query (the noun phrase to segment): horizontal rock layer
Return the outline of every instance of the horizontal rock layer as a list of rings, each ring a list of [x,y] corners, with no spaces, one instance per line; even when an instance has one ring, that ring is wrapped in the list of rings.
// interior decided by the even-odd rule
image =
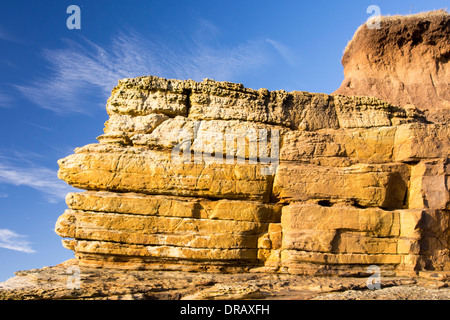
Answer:
[[[175,217],[205,219],[228,220],[260,222],[279,222],[281,214],[281,205],[267,204],[251,201],[247,201],[221,200],[213,201],[202,198],[193,198],[155,195],[155,196],[131,193],[96,192],[87,191],[82,193],[69,193],[66,198],[66,202],[69,208],[73,210],[81,210],[97,212],[111,212],[138,215],[168,217]]]
[[[256,90],[245,88],[240,84],[207,80],[202,82],[175,80],[168,80],[150,76],[120,80],[118,86],[114,88],[107,104],[107,111],[110,116],[116,115],[143,116],[153,114],[164,114],[172,117],[182,116],[198,120],[238,120],[279,125],[294,128],[313,130],[324,128],[342,128],[388,126],[408,121],[408,114],[404,109],[398,108],[378,99],[362,97],[351,97],[304,92],[269,91],[265,89]],[[419,113],[413,115],[419,117]]]
[[[279,166],[274,185],[274,194],[284,202],[295,201],[305,201],[311,199],[341,199],[355,202],[356,204],[364,206],[375,206],[389,208],[401,208],[404,204],[407,187],[408,167],[402,164],[364,165],[359,164],[354,166],[346,167],[340,167],[322,166],[307,164],[287,163],[283,163]]]
[[[212,159],[205,159],[198,163],[178,163],[173,161],[170,153],[133,147],[125,148],[101,145],[90,145],[77,150],[77,153],[59,161],[60,169],[58,173],[59,178],[78,188],[92,190],[100,190],[126,192],[138,192],[152,194],[162,194],[211,197],[216,198],[259,200],[267,201],[270,194],[272,176],[262,174],[263,165],[257,164],[218,164]]]

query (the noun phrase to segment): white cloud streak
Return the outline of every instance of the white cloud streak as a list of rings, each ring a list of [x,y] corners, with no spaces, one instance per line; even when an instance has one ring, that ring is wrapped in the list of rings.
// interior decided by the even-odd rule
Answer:
[[[289,65],[293,66],[297,66],[298,58],[292,51],[289,47],[278,41],[276,41],[272,39],[266,39],[266,42],[270,43],[273,47],[278,53]]]
[[[55,203],[64,199],[68,192],[72,192],[77,190],[57,178],[57,172],[48,168],[31,164],[29,161],[21,161],[22,165],[15,164],[11,164],[12,161],[5,160],[5,157],[0,157],[0,183],[10,184],[16,186],[26,186],[37,190],[43,194],[46,200],[52,203]]]
[[[0,40],[11,42],[20,43],[22,43],[22,41],[17,38],[13,36],[2,27],[0,27]]]
[[[36,251],[31,248],[31,243],[26,240],[27,236],[20,235],[8,229],[0,229],[0,248],[9,249],[26,253],[33,253]]]
[[[28,85],[19,85],[15,87],[34,103],[46,109],[61,113],[79,112],[84,113],[89,111],[83,105],[83,97],[100,89],[101,94],[94,94],[102,108],[113,87],[117,85],[118,79],[148,75],[153,75],[170,78],[202,80],[206,77],[220,81],[232,81],[235,76],[261,66],[267,62],[267,53],[269,48],[265,40],[249,41],[233,47],[222,47],[218,44],[210,45],[207,36],[201,37],[198,33],[193,37],[178,41],[176,45],[169,45],[167,41],[153,36],[144,36],[131,29],[119,34],[113,38],[109,46],[104,48],[84,38],[79,41],[66,40],[64,49],[53,50],[47,49],[43,51],[43,58],[48,62],[50,74]],[[203,22],[202,27],[210,30],[213,36],[218,32],[214,26]]]
[[[0,107],[4,107],[7,108],[11,106],[14,100],[12,96],[8,94],[1,91],[0,92]]]

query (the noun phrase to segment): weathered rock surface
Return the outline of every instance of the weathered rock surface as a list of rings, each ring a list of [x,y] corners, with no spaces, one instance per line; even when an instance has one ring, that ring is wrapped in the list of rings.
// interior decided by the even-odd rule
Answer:
[[[275,196],[281,199],[283,203],[294,201],[305,201],[313,199],[352,201],[359,205],[368,207],[374,206],[394,209],[403,207],[407,186],[408,168],[402,164],[389,164],[377,165],[359,164],[347,167],[334,167],[330,166],[292,163],[281,163],[278,169],[273,188]]]
[[[106,106],[111,118],[105,123],[105,134],[99,137],[100,143],[77,148],[74,154],[59,161],[59,177],[75,187],[90,191],[67,196],[68,209],[57,221],[56,232],[65,239],[64,246],[74,251],[80,266],[160,270],[245,272],[257,268],[272,272],[299,274],[358,274],[374,264],[392,272],[410,270],[449,269],[449,177],[448,160],[450,143],[446,126],[431,123],[417,112],[403,109],[373,98],[293,92],[248,89],[239,84],[207,80],[200,82],[162,79],[151,76],[120,80]]]
[[[280,287],[287,285],[302,286],[300,276],[313,275],[368,276],[370,268],[376,267],[392,277],[430,271],[444,273],[450,270],[450,131],[446,124],[435,122],[414,108],[402,108],[376,98],[249,89],[240,84],[213,81],[171,80],[149,76],[120,80],[107,103],[109,118],[98,143],[77,148],[74,154],[59,161],[59,178],[86,192],[67,194],[68,209],[57,220],[55,230],[63,239],[63,246],[74,251],[76,260],[69,263],[91,275],[130,278],[129,283],[104,285],[104,294],[93,293],[93,285],[79,294],[79,298],[134,297],[148,298],[289,297]],[[4,297],[19,297],[25,293],[18,287],[22,282],[33,287],[31,297],[75,297],[63,289],[48,293],[39,291],[29,277],[61,279],[62,266],[42,271],[23,272],[0,288]],[[194,283],[222,283],[201,292],[193,290],[191,284],[177,296],[173,291],[187,283],[191,278]],[[449,84],[444,75],[447,62],[440,61],[439,68],[439,93]],[[444,14],[432,14],[433,22],[424,24],[424,30],[437,30],[436,21],[447,21]],[[158,276],[162,278],[156,285],[171,292],[159,296],[147,282]],[[348,48],[344,61],[351,60],[359,39],[362,28]],[[261,285],[240,288],[231,283],[253,279]],[[131,288],[135,279],[144,279],[147,283],[135,290]],[[186,275],[187,271],[200,272],[197,276]],[[270,280],[277,289],[266,289]],[[383,23],[398,23],[392,17]],[[172,276],[180,282],[164,280]]]
[[[206,158],[190,163],[172,161],[171,153],[147,148],[108,146],[101,144],[93,144],[79,149],[72,155],[59,161],[60,169],[58,176],[70,184],[80,189],[125,192],[140,192],[146,194],[162,194],[188,196],[200,196],[213,198],[238,199],[267,201],[270,195],[271,181],[271,176],[262,174],[263,164],[219,163],[213,158]]]
[[[394,105],[428,110],[429,118],[435,121],[450,122],[450,76],[449,72],[450,54],[450,16],[445,10],[439,10],[406,16],[385,16],[381,18],[379,28],[370,28],[365,24],[359,27],[352,39],[347,45],[342,60],[345,78],[340,87],[334,94],[369,96],[380,98]]]
[[[232,274],[214,273],[197,273],[178,271],[155,271],[133,270],[103,269],[77,266],[77,261],[73,259],[53,267],[16,272],[17,276],[0,284],[0,300],[9,299],[46,300],[70,299],[93,300],[235,300],[243,299],[264,300],[355,299],[446,299],[450,299],[449,274],[431,272],[412,277],[394,277],[388,274],[381,274],[380,289],[368,290],[366,277],[308,277],[296,275],[271,273],[236,273]]]

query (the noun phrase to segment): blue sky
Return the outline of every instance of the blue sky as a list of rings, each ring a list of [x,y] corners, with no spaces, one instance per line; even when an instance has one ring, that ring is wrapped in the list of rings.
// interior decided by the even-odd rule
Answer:
[[[340,62],[344,48],[360,24],[364,23],[371,14],[366,12],[369,5],[379,5],[382,15],[405,14],[443,8],[448,5],[447,1],[289,1],[285,0],[229,1],[180,0],[114,1],[108,0],[72,1],[1,1],[0,6],[0,192],[0,282],[12,276],[14,271],[53,265],[73,257],[73,253],[63,248],[60,239],[53,231],[56,220],[66,208],[64,197],[66,193],[75,190],[57,178],[57,160],[72,153],[74,148],[96,142],[96,137],[103,133],[103,126],[107,118],[105,105],[110,92],[120,78],[153,75],[169,78],[201,80],[205,78],[243,83],[247,87],[258,89],[262,87],[272,90],[280,89],[330,93],[339,87],[343,77],[343,69]],[[68,6],[74,4],[81,8],[81,29],[69,30],[66,25]]]

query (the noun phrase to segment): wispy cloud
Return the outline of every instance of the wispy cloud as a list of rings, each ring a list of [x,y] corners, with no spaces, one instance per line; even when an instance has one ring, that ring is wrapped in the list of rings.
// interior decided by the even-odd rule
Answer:
[[[30,126],[40,129],[47,131],[53,131],[54,129],[32,122],[28,121],[22,121],[22,123],[23,123]]]
[[[145,36],[131,29],[116,35],[108,46],[102,47],[82,37],[79,41],[64,40],[65,47],[57,50],[45,49],[42,54],[49,67],[49,75],[27,85],[17,85],[16,88],[24,94],[28,99],[42,107],[61,113],[70,112],[87,112],[82,102],[83,96],[100,90],[102,97],[97,96],[102,107],[118,79],[146,75],[154,75],[169,78],[189,79],[200,80],[207,78],[232,81],[235,76],[261,66],[267,62],[267,54],[269,47],[266,41],[262,40],[249,41],[232,47],[222,46],[209,39],[218,33],[218,29],[211,23],[207,21],[201,21],[201,27],[210,31],[210,37],[203,35],[195,34],[183,40],[177,41],[176,45],[154,36]]]
[[[46,200],[52,203],[55,203],[64,199],[68,192],[72,192],[77,189],[70,187],[65,183],[57,178],[57,171],[44,167],[35,165],[28,159],[18,156],[13,159],[9,157],[1,156],[0,154],[0,183],[8,184],[16,186],[26,186],[35,189],[42,193]]]
[[[11,42],[20,43],[22,43],[22,41],[16,37],[15,37],[12,35],[2,27],[0,25],[0,40]]]
[[[292,66],[296,66],[298,62],[299,59],[289,47],[282,43],[278,41],[271,39],[266,39],[266,43],[267,42],[273,46],[273,47],[278,53],[288,64]]]
[[[0,229],[0,248],[9,249],[26,253],[33,253],[36,251],[31,248],[31,243],[26,240],[27,236],[20,235],[8,229]]]
[[[11,106],[14,100],[14,98],[10,95],[0,90],[0,107],[6,107],[6,108]]]

